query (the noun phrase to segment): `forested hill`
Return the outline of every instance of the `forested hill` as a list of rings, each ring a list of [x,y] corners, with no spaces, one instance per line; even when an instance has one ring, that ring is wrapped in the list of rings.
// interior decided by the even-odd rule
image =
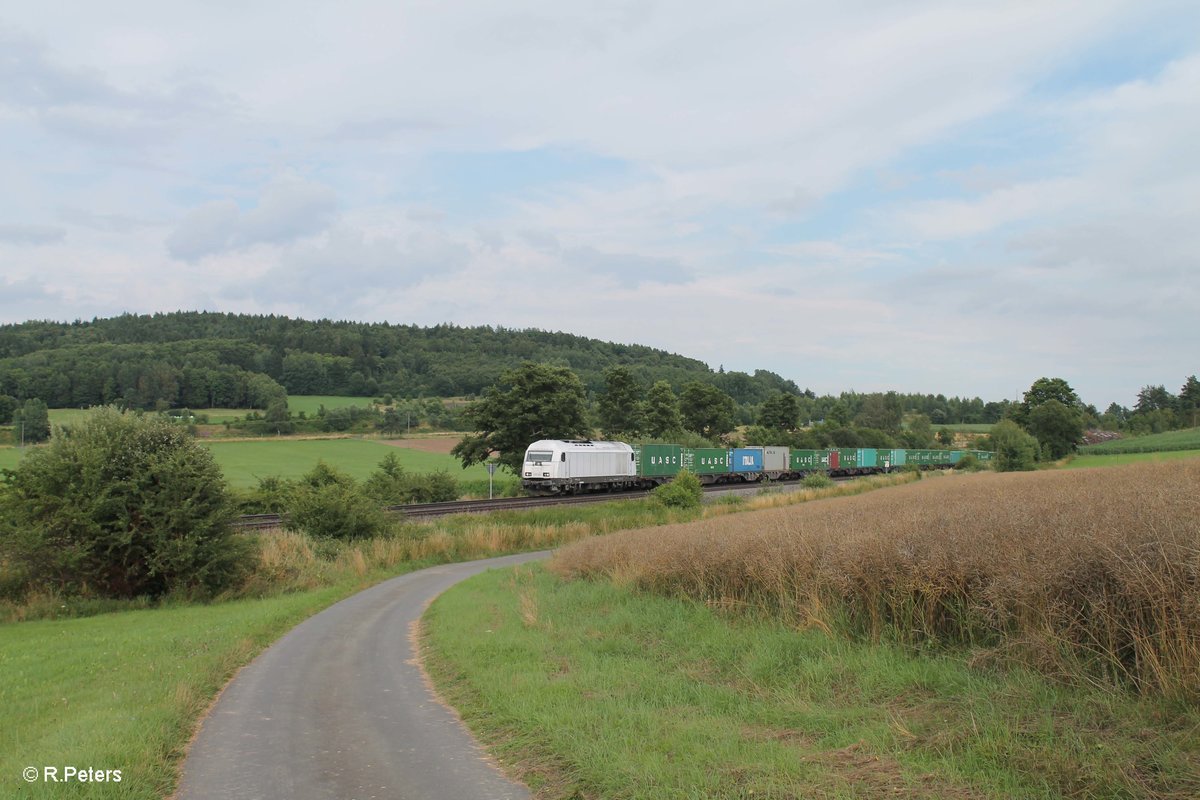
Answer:
[[[0,395],[42,399],[51,407],[76,407],[122,402],[138,407],[261,407],[282,390],[290,394],[452,396],[476,394],[496,381],[501,372],[526,360],[570,366],[592,392],[604,389],[603,371],[620,363],[646,384],[667,379],[677,389],[687,381],[700,380],[717,385],[741,403],[759,403],[778,390],[797,392],[795,384],[767,371],[716,373],[703,362],[643,346],[615,344],[564,333],[447,325],[429,327],[200,312],[179,312],[146,316],[130,315],[75,323],[35,322],[0,326]]]

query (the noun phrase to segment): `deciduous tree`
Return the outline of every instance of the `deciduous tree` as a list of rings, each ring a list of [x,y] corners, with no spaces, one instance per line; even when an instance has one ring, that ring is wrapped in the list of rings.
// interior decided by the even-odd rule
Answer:
[[[660,438],[680,428],[682,424],[679,413],[678,400],[670,384],[666,380],[656,382],[648,391],[644,410],[645,432],[655,438]]]
[[[680,415],[685,427],[713,440],[735,428],[734,417],[734,402],[732,398],[714,386],[697,381],[691,381],[682,388],[679,403]]]
[[[1045,455],[1051,459],[1061,458],[1074,451],[1082,437],[1083,429],[1083,417],[1079,410],[1065,405],[1056,399],[1051,399],[1033,408],[1029,416],[1029,431],[1039,440]]]
[[[570,368],[526,362],[519,367],[502,373],[499,384],[489,388],[482,398],[471,404],[464,413],[475,432],[464,437],[451,452],[466,466],[482,462],[499,453],[498,461],[515,474],[519,473],[525,450],[532,442],[543,439],[589,438],[590,434],[586,419],[586,405],[583,384]]]
[[[32,398],[25,401],[19,410],[14,413],[12,421],[18,442],[31,443],[43,442],[50,438],[51,432],[47,404],[40,399]]]
[[[799,414],[799,404],[796,396],[786,392],[777,392],[764,402],[759,415],[758,424],[764,427],[784,431],[792,431],[797,427]]]
[[[640,433],[643,426],[643,408],[641,402],[643,390],[628,368],[616,365],[605,372],[606,391],[598,398],[598,413],[601,430],[605,437],[615,438],[620,436],[635,437]]]

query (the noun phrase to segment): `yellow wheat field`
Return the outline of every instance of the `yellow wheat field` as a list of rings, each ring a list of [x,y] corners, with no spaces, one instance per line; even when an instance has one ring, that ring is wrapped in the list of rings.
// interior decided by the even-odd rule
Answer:
[[[641,590],[687,596],[716,606],[769,612],[791,624],[914,643],[931,641],[975,646],[982,656],[1012,656],[1064,676],[1110,681],[1195,698],[1200,697],[1200,460],[1065,472],[966,475],[922,481],[881,492],[582,540],[555,555],[551,567],[561,575],[605,577]]]

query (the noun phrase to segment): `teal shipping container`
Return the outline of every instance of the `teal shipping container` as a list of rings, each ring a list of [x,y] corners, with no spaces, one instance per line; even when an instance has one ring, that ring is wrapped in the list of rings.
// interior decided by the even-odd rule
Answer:
[[[885,462],[878,465],[884,468],[892,468],[905,465],[907,462],[906,456],[908,451],[899,448],[888,451],[886,450],[880,452]]]
[[[874,468],[878,466],[877,456],[878,450],[871,448],[858,449],[858,466],[861,468]]]
[[[638,464],[638,475],[645,477],[672,477],[680,471],[682,463],[682,449],[679,445],[645,444],[634,449]]]

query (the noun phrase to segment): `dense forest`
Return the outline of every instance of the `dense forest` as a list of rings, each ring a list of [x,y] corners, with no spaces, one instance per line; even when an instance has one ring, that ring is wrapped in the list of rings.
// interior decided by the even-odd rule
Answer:
[[[264,408],[287,395],[340,395],[406,398],[476,396],[497,382],[501,374],[527,361],[567,367],[578,375],[589,397],[604,393],[606,371],[623,366],[643,390],[663,380],[677,392],[696,381],[715,386],[735,401],[737,422],[753,422],[763,404],[782,393],[798,397],[800,420],[852,419],[881,398],[849,392],[821,397],[774,373],[714,370],[703,362],[640,345],[615,344],[564,333],[490,327],[420,326],[199,312],[178,312],[70,322],[34,321],[0,327],[0,395],[14,406],[34,397],[52,408],[85,407],[109,404],[142,409]],[[931,394],[888,394],[888,411],[918,411],[935,423],[991,423],[1001,418],[1008,404]]]
[[[795,384],[769,372],[713,372],[705,363],[644,346],[608,343],[564,333],[447,325],[429,327],[200,312],[180,312],[61,323],[36,321],[0,327],[0,393],[20,399],[38,397],[52,407],[77,407],[116,403],[138,408],[173,407],[264,407],[277,394],[424,397],[472,396],[494,383],[502,372],[528,360],[566,366],[577,372],[589,392],[603,389],[605,369],[622,364],[647,384],[664,379],[676,387],[695,379],[717,384],[739,403],[759,403],[776,391],[800,393]]]

